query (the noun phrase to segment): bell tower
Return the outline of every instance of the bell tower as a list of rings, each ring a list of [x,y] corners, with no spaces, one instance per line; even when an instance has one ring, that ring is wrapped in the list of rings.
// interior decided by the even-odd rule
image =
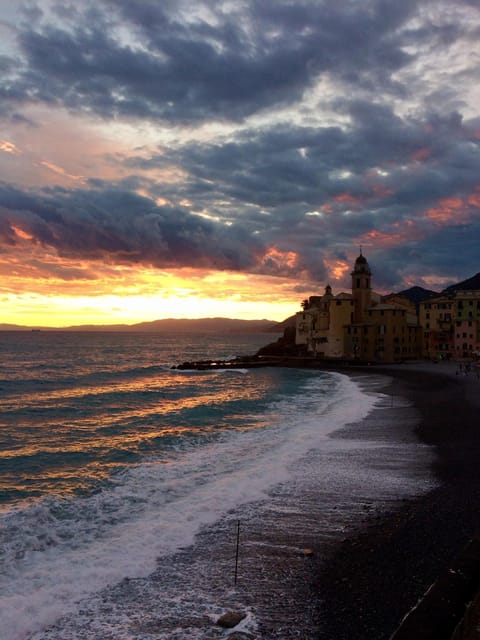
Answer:
[[[354,268],[351,274],[352,278],[352,294],[354,302],[354,323],[360,323],[365,321],[365,312],[371,304],[371,271],[367,261],[362,254],[362,250],[360,248],[360,254],[355,261]]]

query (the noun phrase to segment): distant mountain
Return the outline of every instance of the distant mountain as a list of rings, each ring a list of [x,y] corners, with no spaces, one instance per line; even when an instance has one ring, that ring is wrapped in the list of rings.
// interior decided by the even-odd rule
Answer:
[[[215,318],[187,319],[164,319],[148,322],[140,323],[130,326],[128,330],[134,331],[190,333],[194,332],[201,333],[260,333],[274,330],[279,323],[265,319],[261,320],[243,320],[217,317]]]
[[[36,328],[28,327],[23,327],[19,325],[3,323],[0,323],[0,331],[19,330],[27,330],[25,329],[32,330],[36,330]]]
[[[289,327],[296,327],[296,317],[297,316],[293,315],[280,322],[275,323],[273,327],[267,330],[267,332],[272,333],[284,332],[285,329]]]
[[[122,324],[112,325],[81,325],[58,328],[28,327],[10,324],[0,324],[0,330],[6,331],[11,330],[18,330],[29,331],[34,330],[53,331],[57,330],[66,331],[77,331],[98,332],[102,331],[115,332],[157,332],[180,333],[252,333],[275,332],[282,333],[283,328],[280,323],[268,320],[242,320],[216,317],[218,318],[184,319],[171,318],[139,323],[131,325]]]
[[[456,284],[451,285],[445,289],[442,293],[447,295],[454,292],[456,290],[460,290],[464,291],[469,290],[480,290],[480,272],[475,275],[467,279]]]
[[[443,295],[447,296],[452,295],[454,291],[480,290],[480,272],[475,275],[463,281],[451,285],[440,292],[426,289],[419,286],[414,286],[408,289],[382,297],[387,298],[391,295],[395,295],[402,296],[408,299],[412,302],[417,305],[421,302],[429,299]]]
[[[415,304],[433,297],[436,297],[440,295],[439,293],[432,290],[425,289],[419,286],[414,286],[410,288],[390,295],[402,296],[406,298]],[[390,296],[385,296],[386,299]]]

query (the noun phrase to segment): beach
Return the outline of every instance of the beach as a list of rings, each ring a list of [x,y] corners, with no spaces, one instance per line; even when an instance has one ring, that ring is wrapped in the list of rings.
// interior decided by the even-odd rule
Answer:
[[[343,438],[347,442],[370,441],[373,449],[359,449],[357,456],[365,456],[363,471],[353,460],[353,450],[348,453],[358,475],[352,482],[349,504],[338,504],[334,488],[325,489],[320,467],[323,460],[312,451],[288,486],[280,485],[269,493],[268,506],[252,505],[251,509],[236,511],[220,523],[225,535],[219,536],[206,529],[197,536],[193,556],[204,560],[198,564],[192,560],[192,549],[177,555],[175,567],[191,563],[192,581],[210,585],[210,600],[216,603],[207,616],[195,607],[187,620],[144,618],[138,631],[156,631],[160,637],[185,638],[187,631],[203,630],[203,638],[223,638],[226,632],[214,623],[226,611],[239,611],[247,616],[235,629],[236,639],[389,640],[429,588],[454,567],[457,557],[480,528],[478,467],[477,416],[480,381],[473,375],[460,375],[454,363],[419,363],[394,366],[355,368],[341,371],[384,398],[360,424],[354,422],[333,434],[334,439]],[[427,619],[414,620],[401,640],[449,640],[465,606],[464,594],[453,605],[441,596],[427,606]],[[134,610],[140,597],[145,600],[147,610],[151,612],[168,568],[160,562],[152,581],[121,585],[123,606],[130,599]],[[407,467],[413,497],[399,497],[396,486],[384,486]],[[234,523],[240,523],[240,548],[238,581],[233,585]],[[339,542],[339,530],[328,530],[329,512],[336,523],[338,510],[350,514]],[[224,575],[230,575],[229,588],[218,582],[218,566]],[[100,613],[94,610],[89,613],[94,620]],[[368,497],[378,490],[378,500]],[[430,466],[431,481],[424,467]],[[416,482],[421,488],[418,495],[415,491]],[[259,521],[258,509],[264,509]]]
[[[225,612],[235,611],[246,617],[233,629],[236,640],[338,640],[389,640],[403,619],[431,585],[454,565],[457,555],[478,530],[476,415],[480,382],[475,375],[460,375],[455,363],[426,363],[321,369],[321,362],[250,369],[180,372],[152,361],[151,342],[142,336],[71,336],[52,339],[48,336],[28,336],[45,348],[45,360],[32,362],[22,336],[5,383],[4,436],[20,438],[8,460],[18,493],[5,493],[11,501],[23,490],[22,507],[4,511],[3,599],[0,608],[5,637],[11,640],[147,640],[221,639],[230,633],[215,623]],[[414,633],[395,640],[447,639],[466,603],[462,599],[453,619],[450,607],[433,602],[427,622],[437,621],[444,636]],[[211,354],[211,341],[200,338],[184,342],[184,353]],[[166,361],[178,358],[179,339],[157,339]],[[111,463],[122,466],[107,481],[95,476]],[[29,494],[35,469],[39,469],[34,488],[48,492],[39,501]],[[92,363],[79,357],[93,341],[96,346]],[[89,453],[95,464],[89,465],[67,451]],[[231,353],[236,342],[220,343],[218,353]],[[112,366],[112,348],[124,357]],[[64,362],[65,354],[73,354],[67,376]],[[16,456],[29,446],[33,459]],[[28,469],[29,483],[19,484]],[[47,442],[55,456],[44,454]]]
[[[396,506],[391,513],[371,522],[359,535],[350,537],[319,570],[317,586],[322,606],[322,623],[319,638],[336,640],[389,639],[404,617],[432,585],[452,567],[466,544],[478,534],[480,523],[479,499],[480,485],[478,422],[480,383],[475,373],[463,374],[455,363],[440,362],[374,367],[376,371],[392,377],[392,381],[385,391],[393,397],[391,412],[395,412],[395,397],[402,396],[410,398],[420,413],[414,432],[419,441],[434,447],[436,454],[433,469],[439,485],[424,495]],[[446,601],[440,599],[432,604],[426,624],[410,631],[404,638],[450,638],[458,617]]]

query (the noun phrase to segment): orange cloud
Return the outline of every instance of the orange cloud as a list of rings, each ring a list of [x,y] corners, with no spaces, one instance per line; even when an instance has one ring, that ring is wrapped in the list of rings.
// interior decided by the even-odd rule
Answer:
[[[21,153],[14,143],[4,140],[0,140],[0,151],[2,151],[6,153],[13,154],[17,155]]]
[[[74,175],[70,174],[63,168],[51,162],[41,161],[40,164],[48,169],[53,172],[60,175],[71,179],[77,181],[83,181],[85,180],[84,176]]]
[[[375,230],[371,230],[371,231],[364,234],[360,237],[360,243],[363,245],[381,247],[391,246],[395,246],[399,244],[404,241],[401,233],[393,233],[389,234]]]
[[[469,205],[475,207],[480,208],[480,194],[476,193],[469,196],[467,201]]]
[[[384,232],[374,229],[362,235],[358,240],[359,244],[367,246],[384,247],[392,247],[401,245],[413,239],[417,239],[422,235],[417,225],[410,219],[392,224],[392,233]]]
[[[467,221],[467,213],[464,202],[461,198],[446,198],[439,201],[438,206],[427,210],[426,215],[438,226],[450,224],[461,224]]]
[[[32,241],[34,237],[23,230],[18,227],[12,225],[11,228],[12,230],[15,234],[18,239]]]
[[[346,193],[342,194],[339,194],[333,197],[333,200],[350,205],[350,206],[354,206],[358,205],[361,201],[361,199],[350,194]]]
[[[270,247],[263,257],[263,264],[273,263],[274,266],[278,269],[287,268],[292,269],[297,265],[298,257],[296,253],[291,251],[283,252],[278,249],[274,247]]]
[[[332,260],[328,259],[324,259],[324,263],[328,271],[336,281],[343,280],[346,275],[351,271],[351,265],[344,261],[338,260],[336,259]]]

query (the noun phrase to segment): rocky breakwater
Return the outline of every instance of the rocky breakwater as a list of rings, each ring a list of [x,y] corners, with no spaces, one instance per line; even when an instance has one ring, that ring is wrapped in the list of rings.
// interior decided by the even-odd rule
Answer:
[[[287,327],[283,335],[274,342],[262,347],[255,355],[240,356],[226,361],[214,360],[187,361],[173,367],[173,369],[188,370],[188,369],[199,370],[226,369],[257,368],[271,366],[299,366],[299,360],[304,360],[306,355],[303,348],[298,347],[295,343],[295,327]],[[311,360],[311,356],[305,359]]]
[[[254,355],[252,356],[239,357],[226,361],[212,360],[187,361],[177,365],[173,366],[172,369],[183,370],[212,370],[235,369],[240,369],[255,368],[269,366],[278,366],[278,359]]]

